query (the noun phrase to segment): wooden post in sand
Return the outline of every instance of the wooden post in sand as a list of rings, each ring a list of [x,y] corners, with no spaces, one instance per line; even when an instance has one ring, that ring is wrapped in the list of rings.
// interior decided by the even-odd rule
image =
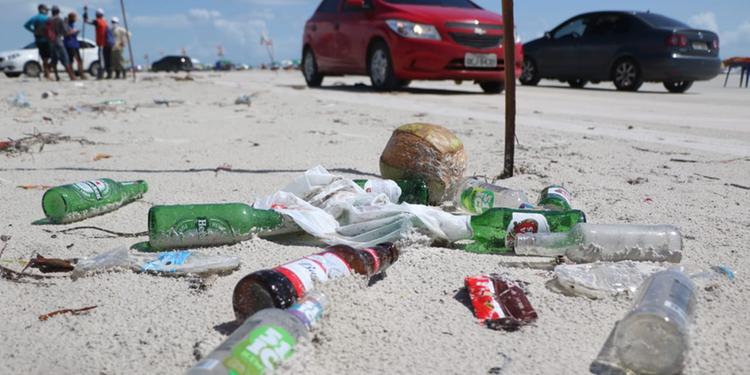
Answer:
[[[509,178],[513,176],[514,162],[515,128],[516,107],[515,92],[515,38],[514,25],[513,0],[502,0],[502,12],[504,27],[503,45],[504,53],[505,87],[505,139],[504,162],[504,170],[499,178]]]
[[[125,9],[124,0],[120,0],[121,8],[123,19],[124,24],[127,34],[127,38],[132,74],[133,78],[133,82],[136,82],[136,69],[135,62],[133,56],[131,41],[131,36],[127,21],[126,11]]]

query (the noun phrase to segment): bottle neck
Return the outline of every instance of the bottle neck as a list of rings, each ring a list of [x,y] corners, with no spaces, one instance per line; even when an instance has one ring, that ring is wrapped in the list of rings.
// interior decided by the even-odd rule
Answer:
[[[382,272],[396,262],[400,253],[397,247],[391,243],[384,243],[361,250],[367,253],[372,257],[372,263],[370,268],[371,272],[370,276]]]
[[[568,250],[575,248],[577,244],[572,230],[571,232],[527,233],[520,233],[516,235],[514,249],[516,255],[545,256],[553,257],[566,254]]]
[[[141,196],[148,191],[148,186],[146,182],[142,180],[135,181],[125,181],[119,183],[124,193],[129,196],[134,196],[136,197]]]

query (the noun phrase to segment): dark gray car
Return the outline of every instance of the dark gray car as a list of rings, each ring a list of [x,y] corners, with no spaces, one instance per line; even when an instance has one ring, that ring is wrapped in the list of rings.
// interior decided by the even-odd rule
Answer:
[[[719,44],[718,35],[712,31],[693,29],[683,23],[655,13],[643,12],[606,11],[582,14],[569,19],[540,38],[524,44],[523,72],[519,81],[525,85],[535,85],[543,78],[555,79],[568,82],[571,87],[581,88],[588,82],[613,81],[618,90],[637,91],[644,81],[662,82],[669,92],[682,93],[689,89],[694,81],[712,79],[720,73]]]

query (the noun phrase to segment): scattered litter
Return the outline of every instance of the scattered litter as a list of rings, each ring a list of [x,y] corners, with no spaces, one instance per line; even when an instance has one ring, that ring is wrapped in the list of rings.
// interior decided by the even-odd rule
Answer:
[[[46,91],[42,93],[41,96],[42,99],[46,99],[52,96],[57,96],[58,94],[57,92],[53,91]]]
[[[25,271],[26,268],[35,268],[44,273],[71,272],[75,267],[76,259],[67,259],[47,258],[37,254],[36,257],[32,258],[21,272]]]
[[[91,130],[104,133],[108,132],[108,130],[106,127],[100,126],[94,126],[89,128]]]
[[[0,150],[3,150],[11,147],[12,146],[12,142],[10,141],[0,141]]]
[[[46,185],[19,185],[16,187],[21,189],[28,190],[46,190],[53,187],[54,186]]]
[[[642,184],[648,182],[648,179],[643,177],[639,177],[635,178],[631,178],[627,180],[627,183],[631,185],[637,185]]]
[[[235,99],[235,105],[244,105],[251,106],[252,102],[252,98],[251,95],[242,95]]]
[[[55,187],[47,191],[42,198],[42,207],[45,215],[50,223],[59,224],[69,223],[113,211],[124,205],[141,198],[149,190],[146,182],[142,180],[117,182],[107,178],[100,179],[91,180]]]
[[[37,152],[41,152],[46,144],[56,144],[65,142],[78,143],[81,145],[94,145],[94,142],[82,137],[78,137],[64,136],[59,133],[54,133],[38,132],[35,128],[35,132],[32,134],[25,133],[26,137],[20,138],[16,140],[10,139],[9,144],[4,147],[0,147],[0,151],[11,153],[30,153],[32,147],[39,145],[39,148]]]
[[[12,105],[21,108],[27,108],[32,106],[26,97],[26,95],[22,92],[18,92],[15,97],[8,99],[8,102]]]
[[[104,153],[97,153],[93,159],[93,161],[97,161],[111,158],[112,156],[112,155]]]
[[[515,331],[524,325],[531,323],[537,319],[538,315],[528,300],[525,293],[517,283],[497,274],[469,277],[465,278],[465,284],[472,302],[475,316],[489,328],[495,330]]]
[[[652,198],[648,197],[644,198],[644,203],[646,203],[650,204],[654,202]]]
[[[115,106],[124,105],[128,103],[123,99],[109,99],[111,100],[106,100],[99,103],[99,104],[107,106]]]
[[[64,309],[58,310],[45,314],[39,316],[38,319],[41,321],[45,321],[52,317],[59,315],[65,314],[80,315],[85,313],[98,307],[99,306],[93,305],[95,306],[91,306],[78,309]]]
[[[51,123],[54,123],[54,121],[51,117],[47,116],[44,116],[42,117],[43,121]]]
[[[571,260],[578,263],[586,263],[600,261],[620,261],[625,260],[667,262],[679,263],[682,257],[682,236],[678,228],[670,225],[610,224],[577,223],[569,232],[551,233],[520,233],[516,235],[514,251],[519,255],[546,256],[555,256],[564,255]]]
[[[676,268],[671,268],[654,274],[642,284],[634,305],[621,321],[616,324],[595,360],[591,363],[590,371],[595,374],[680,374],[683,369],[689,344],[690,323],[696,304],[695,285],[686,275]]]
[[[585,296],[594,299],[621,294],[633,294],[642,283],[650,276],[657,272],[667,268],[658,264],[627,261],[621,262],[601,262],[586,264],[566,264],[556,266],[554,270],[558,289],[550,288],[554,291],[577,296]]]
[[[234,256],[206,255],[185,250],[156,253],[131,253],[127,247],[122,246],[105,252],[91,258],[79,259],[71,276],[75,279],[88,274],[114,269],[130,269],[136,272],[143,272],[167,275],[182,276],[191,274],[206,275],[214,274],[223,275],[231,273],[240,267],[240,259]]]
[[[173,105],[180,105],[185,103],[185,101],[183,100],[173,100],[161,98],[155,98],[157,99],[153,99],[154,104],[159,105],[164,105],[168,107],[172,106]]]

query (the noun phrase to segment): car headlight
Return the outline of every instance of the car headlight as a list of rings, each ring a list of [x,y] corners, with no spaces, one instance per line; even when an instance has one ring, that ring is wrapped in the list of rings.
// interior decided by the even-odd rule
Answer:
[[[387,25],[396,33],[403,37],[410,38],[422,39],[441,40],[440,34],[434,26],[426,24],[422,24],[401,20],[396,20],[392,19],[386,21]]]

